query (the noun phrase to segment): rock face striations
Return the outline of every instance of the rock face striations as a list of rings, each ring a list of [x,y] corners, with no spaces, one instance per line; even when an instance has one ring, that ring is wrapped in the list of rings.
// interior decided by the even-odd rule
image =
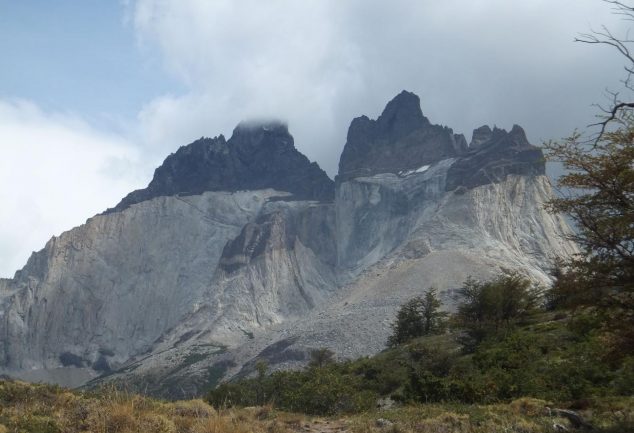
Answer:
[[[538,284],[548,284],[551,260],[577,252],[577,247],[562,237],[570,232],[563,218],[545,212],[542,205],[552,195],[541,151],[529,143],[522,129],[515,125],[510,132],[485,126],[475,130],[470,144],[446,127],[431,124],[422,114],[418,96],[404,91],[389,102],[379,119],[354,118],[341,156],[336,184],[296,149],[285,125],[278,123],[238,125],[231,138],[201,139],[172,153],[156,171],[149,187],[129,194],[117,206],[50,241],[11,279],[0,280],[0,373],[72,385],[108,381],[125,381],[127,385],[166,397],[182,397],[198,394],[224,377],[249,374],[257,361],[264,358],[274,369],[301,366],[311,348],[330,347],[340,356],[352,358],[382,350],[396,309],[404,301],[431,286],[438,287],[450,306],[451,294],[469,276],[487,279],[505,269],[521,272]]]

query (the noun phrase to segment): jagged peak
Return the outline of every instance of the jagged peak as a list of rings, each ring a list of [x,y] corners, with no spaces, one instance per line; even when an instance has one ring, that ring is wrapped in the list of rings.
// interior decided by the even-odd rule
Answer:
[[[469,147],[472,149],[480,147],[480,145],[489,141],[490,141],[493,135],[493,131],[491,129],[488,125],[484,125],[480,127],[475,129],[474,129]]]
[[[524,130],[520,125],[514,124],[510,132],[509,131],[509,136],[513,139],[514,143],[515,143],[521,147],[526,147],[531,145],[528,140],[526,134]]]
[[[457,160],[450,168],[447,175],[447,189],[452,190],[460,186],[470,188],[502,181],[509,175],[515,175],[536,176],[545,174],[545,162],[543,154],[540,148],[530,144],[523,128],[514,124],[510,132],[496,126],[491,129],[487,124],[474,130],[468,152]]]
[[[243,153],[248,154],[255,151],[261,147],[280,149],[292,152],[297,152],[294,144],[294,140],[288,129],[288,125],[284,122],[277,120],[251,120],[239,123],[234,130],[232,136],[229,141],[230,145],[237,147]]]
[[[156,169],[154,176],[147,188],[135,191],[129,194],[114,208],[108,209],[105,214],[126,209],[131,205],[162,196],[183,195],[194,195],[209,191],[223,191],[254,190],[270,188],[291,193],[293,199],[327,201],[334,199],[334,183],[316,163],[310,161],[295,148],[293,138],[284,121],[242,121],[234,130],[231,138],[227,140],[221,135],[211,139],[204,137],[178,149],[167,157],[161,166]]]
[[[378,125],[381,133],[388,134],[406,135],[415,130],[430,125],[429,120],[423,115],[420,103],[420,98],[414,93],[403,90],[387,104],[382,113],[377,120]]]
[[[290,135],[287,123],[278,119],[251,119],[249,120],[242,121],[233,129],[233,136],[237,135],[246,134],[269,133],[286,135]]]
[[[521,126],[514,124],[510,131],[494,126],[492,130],[489,125],[484,125],[474,130],[472,134],[472,138],[468,148],[473,151],[485,146],[504,140],[504,143],[510,146],[521,148],[527,148],[532,147],[527,138],[525,131]]]
[[[358,117],[353,120],[348,130],[347,141],[341,156],[339,166],[339,180],[385,172],[395,173],[437,162],[443,159],[454,157],[466,151],[466,141],[447,127],[433,124],[424,116],[420,104],[420,99],[416,94],[404,90],[388,102],[382,113],[375,121],[365,116]]]

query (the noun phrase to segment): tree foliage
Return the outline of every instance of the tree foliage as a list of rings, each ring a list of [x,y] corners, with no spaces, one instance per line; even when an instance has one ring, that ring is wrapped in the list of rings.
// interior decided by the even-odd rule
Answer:
[[[582,253],[561,263],[555,274],[555,280],[550,297],[560,306],[566,307],[594,309],[604,320],[605,326],[618,334],[622,351],[634,351],[634,119],[630,118],[617,130],[603,133],[598,142],[591,145],[581,142],[577,134],[561,142],[549,143],[547,147],[551,159],[560,160],[569,171],[558,180],[559,186],[573,191],[566,196],[554,198],[548,204],[550,211],[566,213],[576,224],[576,232],[569,237],[582,247]]]
[[[545,144],[549,159],[561,162],[568,172],[558,179],[558,186],[567,194],[549,201],[548,208],[553,212],[567,214],[576,224],[576,232],[570,236],[583,249],[581,254],[559,263],[555,273],[555,283],[549,297],[553,306],[589,309],[601,317],[605,329],[614,332],[618,337],[619,352],[634,351],[634,105],[632,101],[634,64],[631,48],[634,41],[626,36],[620,38],[604,26],[600,31],[582,35],[577,40],[581,42],[606,46],[616,49],[625,61],[626,76],[623,82],[623,92],[610,92],[612,99],[608,108],[601,107],[603,112],[600,131],[596,139],[586,140],[578,132],[564,140]],[[616,13],[630,20],[634,19],[634,7],[628,2],[607,0]]]
[[[458,309],[453,321],[457,327],[463,330],[464,336],[461,340],[467,350],[471,350],[487,337],[509,329],[514,325],[525,321],[535,313],[540,303],[541,292],[533,286],[529,280],[515,273],[503,274],[488,282],[478,282],[470,277],[458,292],[459,300]]]
[[[316,368],[321,368],[333,363],[335,360],[334,358],[335,354],[333,351],[327,348],[321,348],[310,351],[310,358],[309,367]]]
[[[453,333],[430,334],[386,350],[374,356],[351,361],[325,362],[322,366],[312,365],[302,371],[277,371],[265,375],[256,371],[253,377],[222,383],[208,394],[207,400],[217,407],[271,404],[282,410],[327,415],[364,411],[375,407],[378,397],[388,397],[406,403],[457,402],[484,404],[529,397],[561,402],[605,396],[626,396],[632,394],[634,357],[626,357],[618,363],[612,363],[605,353],[605,338],[595,332],[581,333],[569,327],[566,316],[543,311],[532,318],[532,301],[521,301],[531,286],[517,276],[503,275],[488,283],[468,282],[464,285],[471,288],[480,307],[474,309],[478,317],[491,317],[489,332],[479,341],[474,343],[469,354],[462,351],[456,337],[464,331],[456,328]],[[499,303],[501,293],[520,298],[520,302]],[[327,353],[327,349],[313,353]]]
[[[552,159],[560,160],[569,172],[560,177],[558,182],[559,186],[573,192],[567,196],[554,198],[549,203],[550,211],[567,213],[576,224],[578,231],[570,237],[582,247],[584,255],[573,263],[576,269],[580,272],[599,289],[612,291],[632,288],[634,273],[634,122],[626,128],[621,128],[616,131],[605,133],[593,149],[589,149],[580,142],[577,134],[562,142],[550,143],[547,148]]]
[[[442,332],[444,330],[447,313],[440,310],[442,305],[435,288],[430,288],[424,295],[413,298],[401,306],[392,325],[393,333],[388,340],[388,346],[393,347],[418,337]]]

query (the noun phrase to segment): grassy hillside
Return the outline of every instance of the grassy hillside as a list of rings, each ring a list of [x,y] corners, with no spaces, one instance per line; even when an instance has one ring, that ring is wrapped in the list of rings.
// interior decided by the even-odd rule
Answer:
[[[615,334],[596,324],[596,314],[591,311],[573,312],[568,310],[546,311],[537,308],[533,313],[506,325],[473,328],[478,334],[460,327],[408,340],[371,357],[350,361],[337,362],[324,356],[324,351],[316,351],[312,364],[304,370],[266,373],[266,366],[260,363],[256,376],[222,384],[208,394],[208,401],[214,405],[241,407],[262,404],[273,404],[284,410],[320,415],[338,416],[347,415],[361,431],[367,431],[376,417],[389,418],[408,431],[504,431],[515,432],[552,431],[554,423],[570,428],[566,422],[555,420],[548,408],[578,411],[599,431],[634,432],[634,358],[627,350],[619,349]],[[376,401],[385,401],[398,407],[379,416],[376,412]],[[479,339],[465,338],[470,335],[478,335]]]
[[[416,404],[388,410],[371,410],[358,414],[334,418],[315,417],[278,411],[271,406],[216,410],[201,400],[166,402],[110,390],[91,393],[79,393],[52,386],[27,384],[19,382],[0,381],[0,432],[40,433],[77,432],[110,433],[288,433],[300,432],[309,433],[325,432],[376,433],[381,432],[400,433],[421,432],[450,433],[540,433],[553,432],[553,424],[571,427],[568,421],[549,410],[545,401],[533,399],[519,399],[506,404],[479,405],[457,404]],[[592,400],[579,413],[601,432],[622,433],[633,431],[634,411],[634,398],[604,398]]]
[[[269,373],[265,362],[255,362],[255,375],[222,384],[210,391],[205,400],[167,402],[122,392],[113,388],[82,392],[72,392],[58,387],[0,380],[0,432],[30,433],[85,432],[111,433],[156,432],[182,433],[227,432],[350,432],[523,433],[584,430],[606,433],[634,433],[634,357],[622,328],[606,326],[605,315],[613,311],[594,308],[579,309],[549,309],[536,303],[528,285],[512,275],[488,283],[467,282],[470,302],[463,302],[448,323],[433,295],[406,303],[397,316],[390,348],[372,357],[337,362],[327,348],[313,351],[311,363],[302,371],[280,371]]]
[[[590,317],[569,315],[559,312],[545,312],[533,317],[530,322],[497,332],[478,343],[473,350],[466,351],[459,342],[461,333],[447,333],[414,339],[371,357],[352,361],[332,362],[298,372],[275,372],[223,384],[211,392],[208,398],[214,404],[254,405],[272,403],[287,410],[319,414],[354,413],[372,408],[378,398],[390,398],[402,404],[431,403],[470,403],[483,404],[506,403],[518,398],[529,397],[550,401],[562,406],[577,406],[592,398],[632,396],[634,391],[634,358],[626,353],[610,350],[610,335],[589,325]]]

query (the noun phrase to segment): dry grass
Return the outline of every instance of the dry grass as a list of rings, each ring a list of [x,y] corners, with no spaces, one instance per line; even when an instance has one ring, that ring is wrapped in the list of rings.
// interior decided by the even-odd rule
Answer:
[[[0,433],[199,433],[288,433],[292,432],[315,433],[321,432],[336,433],[543,433],[554,431],[553,424],[568,426],[567,420],[550,416],[547,401],[525,398],[506,404],[480,406],[474,405],[431,404],[398,408],[385,411],[374,411],[341,419],[310,418],[303,415],[280,412],[271,406],[236,409],[216,410],[201,400],[166,402],[109,389],[94,393],[71,392],[57,387],[0,381]],[[599,432],[612,433],[634,431],[634,397],[590,402],[580,413],[597,427]],[[376,423],[379,418],[386,419],[388,423]]]
[[[349,417],[349,432],[356,433],[551,433],[555,432],[554,423],[565,427],[570,431],[576,431],[566,419],[550,415],[548,402],[531,398],[522,398],[507,404],[485,405],[447,404],[430,404],[398,408],[381,412],[375,412]],[[579,411],[582,416],[596,427],[595,433],[634,433],[634,398],[605,399],[593,402],[588,408]],[[376,421],[379,417],[389,421],[391,425],[378,426]]]
[[[89,432],[94,433],[281,433],[296,431],[270,414],[263,415],[264,408],[216,411],[202,400],[165,402],[114,390],[104,390],[98,393],[77,393],[50,386],[25,384],[20,382],[0,382],[0,433],[59,433]]]

